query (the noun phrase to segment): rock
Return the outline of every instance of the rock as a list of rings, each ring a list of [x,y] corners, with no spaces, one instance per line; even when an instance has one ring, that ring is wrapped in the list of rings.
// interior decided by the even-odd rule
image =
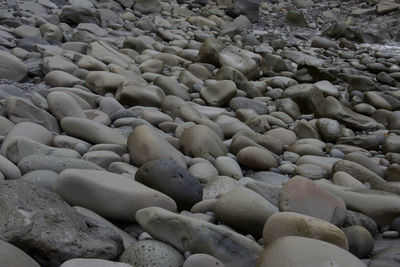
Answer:
[[[335,120],[330,119],[326,118],[317,119],[316,126],[320,135],[324,141],[329,142],[335,143],[341,136],[342,138],[342,128],[339,123]]]
[[[174,161],[170,159],[158,159],[160,160],[149,161],[140,167],[135,176],[135,180],[144,184],[147,186],[163,193],[175,200],[179,210],[189,210],[193,205],[202,200],[202,187],[199,181],[185,169],[181,167]]]
[[[166,95],[173,95],[178,97],[186,101],[190,99],[189,94],[187,88],[180,83],[174,79],[170,77],[160,76],[154,82],[154,84],[162,89]]]
[[[205,254],[199,254],[201,253],[197,254],[193,254],[186,259],[183,265],[183,267],[225,267],[224,264],[215,258],[209,255]]]
[[[190,166],[189,170],[188,168],[189,173],[190,173],[202,182],[206,183],[211,179],[216,176],[218,176],[218,172],[217,170],[211,163],[207,162],[199,162]]]
[[[383,0],[384,1],[379,1],[376,6],[376,13],[379,15],[383,15],[399,10],[400,6],[400,5],[396,3],[391,1]]]
[[[51,113],[60,121],[65,117],[75,117],[86,118],[86,117],[83,111],[80,107],[78,103],[74,100],[74,98],[66,93],[60,92],[51,92],[51,93],[47,95],[47,100]]]
[[[3,240],[19,245],[26,251],[31,253],[34,258],[40,265],[51,266],[58,266],[63,262],[72,258],[84,257],[88,258],[95,257],[102,259],[113,259],[122,252],[123,246],[121,238],[114,231],[95,221],[80,215],[69,206],[56,194],[21,181],[1,181],[0,207],[2,211],[0,233]]]
[[[88,259],[78,258],[76,259],[72,259],[67,261],[60,265],[60,267],[130,267],[131,265],[123,263],[121,263],[99,259]]]
[[[129,221],[133,222],[136,211],[149,206],[159,206],[172,211],[176,211],[176,204],[171,198],[159,192],[145,186],[127,177],[109,172],[93,170],[71,169],[66,169],[60,173],[59,177],[55,186],[55,192],[71,205],[81,206],[89,209],[107,218]],[[104,194],[95,194],[100,190]]]
[[[278,166],[276,160],[271,152],[266,149],[252,146],[243,148],[239,151],[237,155],[237,159],[238,163],[244,166],[257,171],[269,170],[271,168],[275,168]]]
[[[139,267],[154,266],[166,266],[177,267],[182,266],[184,260],[182,255],[175,249],[169,245],[155,240],[143,240],[133,244],[127,248],[120,258],[120,262],[128,263],[131,265]]]
[[[46,74],[45,78],[45,82],[47,86],[54,87],[73,87],[76,85],[82,85],[83,83],[84,82],[75,76],[63,71],[56,70],[50,72]]]
[[[62,119],[60,123],[61,127],[68,135],[90,142],[95,144],[102,143],[116,144],[126,146],[127,144],[127,139],[121,134],[116,130],[94,121],[88,119],[72,117],[67,117]]]
[[[106,71],[92,71],[87,75],[86,80],[87,87],[91,89],[95,93],[103,95],[109,92],[114,93],[115,93],[121,84],[125,79],[123,76],[115,73],[111,73]]]
[[[264,225],[268,218],[274,213],[278,212],[278,208],[261,196],[253,191],[241,186],[237,186],[226,194],[222,195],[214,205],[213,210],[218,219],[224,223],[235,228],[245,233],[249,233],[256,237],[261,236]]]
[[[22,137],[14,137],[7,146],[6,150],[5,150],[4,154],[8,159],[14,163],[16,163],[26,157],[34,155],[47,155],[51,156],[62,157],[79,158],[80,154],[74,150],[62,148],[56,148],[45,145],[28,138]]]
[[[3,66],[8,66],[6,67],[2,67],[0,70],[0,79],[6,79],[12,81],[19,82],[21,81],[27,76],[28,72],[27,66],[19,59],[13,55],[4,51],[0,51],[0,65]]]
[[[147,14],[159,12],[161,11],[161,5],[159,0],[151,0],[147,1],[143,0],[136,0],[134,5],[134,9],[144,14]]]
[[[333,48],[337,49],[338,47],[338,46],[335,41],[333,41],[329,39],[319,36],[314,36],[311,41],[311,47],[323,48],[326,49]]]
[[[294,174],[296,174],[310,179],[315,180],[326,178],[327,178],[327,171],[323,168],[319,166],[312,164],[303,164],[301,165],[300,165],[295,169]]]
[[[2,240],[0,240],[0,260],[5,266],[10,267],[18,267],[25,266],[40,267],[40,265],[26,253],[15,246],[9,243]]]
[[[382,149],[384,153],[395,152],[395,153],[399,153],[400,151],[400,136],[392,135],[386,137],[382,145]]]
[[[352,189],[335,185],[320,180],[313,182],[318,185],[318,186],[342,199],[346,204],[349,209],[362,213],[372,218],[376,222],[378,226],[385,226],[390,224],[392,220],[400,215],[400,211],[399,207],[400,201],[400,197],[394,194],[389,194],[385,192],[376,190],[358,189]]]
[[[332,181],[334,184],[342,186],[349,187],[356,189],[364,189],[366,188],[363,183],[362,183],[347,173],[342,171],[338,171],[333,174]]]
[[[225,81],[216,81],[212,83],[207,84],[207,86],[202,88],[200,92],[200,96],[205,100],[208,105],[213,106],[225,106],[232,98],[236,96],[236,92],[237,90],[236,85],[234,82],[227,80],[223,80]]]
[[[229,103],[229,108],[230,106],[233,110],[244,109],[250,109],[254,110],[257,114],[262,115],[267,113],[267,105],[264,103],[256,100],[243,97],[233,97]]]
[[[49,130],[57,133],[61,132],[59,127],[58,122],[52,115],[45,111],[35,106],[26,100],[22,98],[16,97],[8,97],[5,102],[9,117],[14,123],[27,122],[33,122],[43,126]]]
[[[365,267],[364,263],[347,251],[329,243],[319,240],[295,236],[287,236],[276,240],[264,249],[257,262],[257,267],[264,267],[293,266],[304,267],[332,265],[333,266],[344,266]]]
[[[361,226],[368,230],[371,235],[374,236],[378,231],[378,227],[375,221],[366,215],[365,215],[361,213],[349,210],[347,210],[346,213],[346,217],[345,221],[343,225],[344,227],[357,226]]]
[[[218,61],[221,66],[228,66],[233,68],[239,71],[245,75],[247,79],[251,79],[259,75],[259,69],[256,61],[245,54],[234,50],[231,48],[224,48],[218,52]]]
[[[229,157],[225,156],[221,156],[216,158],[215,165],[216,169],[217,169],[219,174],[228,176],[238,180],[243,177],[243,174],[241,169],[238,163],[233,159]]]
[[[52,41],[56,41],[61,42],[63,37],[62,32],[59,27],[53,24],[47,23],[46,23],[40,26],[40,28],[41,35],[42,35],[44,40],[51,42]]]
[[[208,127],[204,125],[194,125],[184,130],[184,131],[181,137],[180,143],[183,149],[184,154],[188,156],[197,157],[201,157],[207,159],[212,158],[216,158],[220,156],[224,156],[228,151],[227,147],[223,143],[216,133],[214,132]]]
[[[53,135],[47,129],[40,125],[35,123],[29,122],[23,122],[14,126],[8,134],[2,143],[1,149],[0,151],[2,155],[5,155],[7,148],[12,142],[16,137],[25,137],[46,145],[51,145],[53,142]]]
[[[374,246],[374,240],[372,236],[368,231],[368,230],[361,226],[351,226],[343,229],[343,231],[346,235],[349,243],[349,250],[352,254],[361,259],[367,258],[369,254],[372,250]]]
[[[24,175],[25,174],[37,170],[50,170],[59,173],[63,170],[69,168],[80,169],[84,169],[101,170],[100,167],[88,161],[81,159],[75,158],[59,157],[43,155],[33,155],[24,158],[18,162],[18,167]]]
[[[54,186],[59,175],[55,172],[47,170],[36,170],[25,174],[24,175],[20,177],[20,180],[34,185],[38,187],[41,187],[45,189],[50,191],[54,191]]]
[[[334,164],[332,170],[333,172],[342,171],[347,173],[361,182],[364,183],[368,182],[371,186],[371,188],[381,190],[398,194],[400,193],[400,187],[396,187],[387,182],[381,177],[376,174],[370,170],[357,163],[351,161],[345,160],[340,160]]]
[[[303,13],[301,11],[295,10],[289,10],[286,15],[286,21],[291,25],[301,27],[306,27],[307,25],[307,23]]]
[[[322,220],[312,217],[293,212],[279,212],[269,217],[269,218],[265,224],[263,232],[263,238],[264,242],[267,246],[279,238],[286,236],[298,236],[316,239],[330,243],[338,246],[345,250],[348,250],[348,244],[346,236],[344,232],[334,225]]]
[[[20,169],[16,166],[9,160],[5,157],[1,155],[0,156],[0,171],[6,180],[13,180],[17,179],[21,177],[21,173]]]
[[[154,207],[139,210],[136,214],[136,218],[139,223],[148,233],[156,238],[173,246],[181,252],[188,251],[192,253],[202,253],[211,255],[221,261],[224,265],[233,267],[246,266],[254,266],[262,249],[257,243],[246,237],[227,229],[207,222],[181,215],[178,215],[160,208]]]
[[[121,157],[119,155],[112,151],[104,151],[98,150],[100,151],[90,151],[82,155],[82,159],[89,162],[93,163],[98,166],[102,168],[107,169],[111,163],[115,162],[119,162],[121,161]]]
[[[60,17],[60,21],[69,24],[76,25],[80,23],[94,23],[98,25],[102,24],[100,13],[95,9],[91,9],[83,7],[78,7],[64,6],[61,11]]]
[[[117,91],[115,95],[117,100],[122,104],[130,106],[134,106],[136,105],[158,107],[161,105],[161,101],[165,95],[162,89],[157,86],[145,86],[142,84],[135,81],[124,81],[120,86]]]
[[[287,211],[296,212],[321,219],[336,225],[342,224],[345,218],[346,205],[342,199],[315,185],[308,179],[300,177],[293,177],[283,187],[279,194],[279,209],[282,211]]]
[[[232,2],[232,6],[235,11],[246,16],[252,23],[257,23],[259,18],[259,9],[260,1],[258,0],[252,0],[248,1],[240,0],[233,0]]]
[[[143,125],[137,127],[133,130],[129,136],[128,141],[128,148],[130,156],[132,160],[135,165],[140,166],[150,161],[165,158],[174,160],[180,167],[186,168],[186,161],[183,154],[175,148],[162,137],[148,126]]]

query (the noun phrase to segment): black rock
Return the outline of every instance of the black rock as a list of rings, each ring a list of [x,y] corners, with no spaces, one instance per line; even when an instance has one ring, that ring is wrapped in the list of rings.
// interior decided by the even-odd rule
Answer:
[[[60,21],[63,22],[68,23],[66,24],[76,25],[80,23],[92,23],[96,24],[101,25],[102,23],[101,17],[99,11],[98,11],[94,9],[90,9],[81,7],[77,7],[65,6],[64,8],[63,6],[60,16]]]

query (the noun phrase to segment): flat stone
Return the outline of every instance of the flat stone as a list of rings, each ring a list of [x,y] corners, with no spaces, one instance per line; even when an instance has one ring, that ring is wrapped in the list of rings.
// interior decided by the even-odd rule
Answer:
[[[107,218],[135,222],[135,214],[139,209],[151,206],[159,206],[172,211],[176,211],[176,204],[172,199],[165,195],[127,177],[109,172],[92,170],[72,169],[66,169],[60,173],[59,178],[55,186],[55,192],[61,196],[67,203],[87,208]],[[101,190],[104,194],[96,194]]]

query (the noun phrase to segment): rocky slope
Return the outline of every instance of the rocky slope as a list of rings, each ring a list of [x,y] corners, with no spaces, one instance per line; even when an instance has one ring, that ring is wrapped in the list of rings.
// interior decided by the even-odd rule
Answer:
[[[177,0],[54,0],[4,1],[0,3],[0,264],[10,267],[33,266],[116,266],[226,267],[273,266],[395,266],[399,263],[400,201],[400,57],[395,43],[400,39],[398,18],[400,5],[394,1],[339,1]]]

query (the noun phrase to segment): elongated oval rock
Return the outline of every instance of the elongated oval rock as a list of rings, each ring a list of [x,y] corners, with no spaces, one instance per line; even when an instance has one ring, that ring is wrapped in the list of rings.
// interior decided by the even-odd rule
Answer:
[[[20,169],[16,166],[10,161],[6,158],[4,156],[0,155],[0,173],[2,173],[7,180],[12,180],[17,179],[21,177],[21,173]]]
[[[54,189],[67,203],[87,208],[107,218],[128,221],[135,221],[135,215],[138,210],[147,207],[155,206],[164,208],[167,210],[176,211],[177,207],[175,202],[169,197],[129,178],[124,176],[104,171],[73,169],[68,169],[61,172]]]
[[[62,128],[68,135],[90,142],[95,144],[102,143],[117,144],[125,146],[127,145],[127,140],[122,134],[117,131],[97,122],[88,119],[72,117],[66,117],[61,120],[60,124]]]
[[[365,267],[364,263],[362,262],[356,257],[349,252],[339,247],[323,241],[297,236],[287,236],[276,240],[264,249],[259,258],[256,267],[281,267],[285,266],[308,267],[327,267],[331,266],[340,267]]]
[[[177,164],[186,169],[186,162],[183,154],[180,152],[147,125],[143,125],[137,127],[133,130],[129,136],[128,141],[128,149],[132,160],[135,165],[140,166],[147,162],[154,160],[165,158],[174,160]]]
[[[176,214],[161,208],[155,207],[151,207],[140,210],[136,213],[136,219],[143,228],[152,236],[163,242],[170,244],[181,252],[188,251],[192,253],[202,253],[211,255],[219,260],[226,266],[236,267],[251,266],[255,266],[258,257],[262,250],[261,246],[249,238],[227,229],[204,221]]]
[[[269,217],[264,227],[263,234],[263,239],[265,244],[268,245],[272,242],[284,236],[299,236],[321,240],[338,246],[348,251],[348,242],[346,236],[342,230],[336,226],[327,222],[314,217],[309,216],[293,212],[279,212]]]
[[[60,120],[65,117],[77,117],[86,118],[85,114],[84,113],[79,105],[74,99],[73,97],[68,94],[63,92],[59,92],[55,91],[48,94],[47,99],[49,107],[49,108],[53,115],[59,120]]]

